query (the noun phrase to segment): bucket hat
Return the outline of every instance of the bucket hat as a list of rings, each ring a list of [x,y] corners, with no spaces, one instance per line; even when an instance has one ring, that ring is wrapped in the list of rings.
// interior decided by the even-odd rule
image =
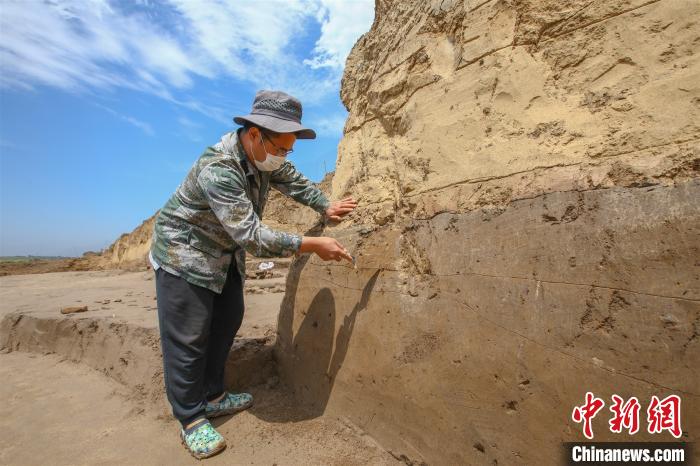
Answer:
[[[266,90],[261,90],[256,93],[250,114],[242,116],[237,116],[233,118],[234,122],[240,125],[244,125],[246,121],[250,122],[256,125],[274,132],[283,133],[295,133],[298,139],[316,139],[316,134],[314,130],[301,125],[302,109],[301,102],[296,98],[282,91]]]

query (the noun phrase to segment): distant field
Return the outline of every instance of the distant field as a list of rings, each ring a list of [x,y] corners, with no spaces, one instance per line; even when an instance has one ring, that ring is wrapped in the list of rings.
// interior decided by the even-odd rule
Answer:
[[[89,266],[88,261],[82,258],[55,256],[0,256],[0,277],[10,275],[42,273],[81,270],[88,270]]]
[[[57,256],[0,256],[0,262],[31,262],[41,260],[54,260],[69,259],[73,257]]]

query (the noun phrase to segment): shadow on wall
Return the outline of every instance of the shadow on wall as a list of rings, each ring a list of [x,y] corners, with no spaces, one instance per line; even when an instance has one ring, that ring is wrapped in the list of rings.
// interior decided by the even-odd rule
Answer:
[[[363,287],[359,300],[350,312],[346,314],[336,335],[336,302],[331,288],[327,287],[320,289],[312,299],[301,324],[291,344],[287,343],[281,350],[286,352],[286,356],[294,361],[304,361],[304,365],[295,365],[293,377],[301,381],[299,390],[295,393],[296,399],[304,405],[294,412],[271,412],[257,411],[251,408],[251,413],[267,422],[283,422],[298,421],[318,417],[324,413],[337,375],[344,361],[357,316],[359,312],[366,308],[380,271],[376,270]],[[290,269],[287,282],[288,288],[284,298],[278,323],[278,335],[292,336],[294,312],[300,276],[311,255],[307,255],[295,260]]]

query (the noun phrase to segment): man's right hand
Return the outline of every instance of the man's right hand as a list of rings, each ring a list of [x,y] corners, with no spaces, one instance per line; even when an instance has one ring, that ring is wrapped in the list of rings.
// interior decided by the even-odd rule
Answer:
[[[352,263],[352,257],[344,246],[338,242],[335,238],[327,237],[312,237],[304,236],[302,239],[302,243],[299,249],[299,253],[314,252],[322,259],[327,261],[332,260],[338,261],[345,259]]]

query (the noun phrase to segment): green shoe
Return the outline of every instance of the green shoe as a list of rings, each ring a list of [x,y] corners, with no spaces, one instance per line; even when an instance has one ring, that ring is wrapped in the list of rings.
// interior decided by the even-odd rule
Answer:
[[[218,402],[207,402],[205,410],[205,416],[208,418],[231,414],[247,409],[253,404],[253,396],[247,393],[241,393],[237,394],[226,392],[222,399]]]
[[[226,446],[225,440],[214,428],[207,419],[204,420],[187,430],[182,429],[180,434],[182,443],[195,458],[199,459],[211,457],[223,450]]]

